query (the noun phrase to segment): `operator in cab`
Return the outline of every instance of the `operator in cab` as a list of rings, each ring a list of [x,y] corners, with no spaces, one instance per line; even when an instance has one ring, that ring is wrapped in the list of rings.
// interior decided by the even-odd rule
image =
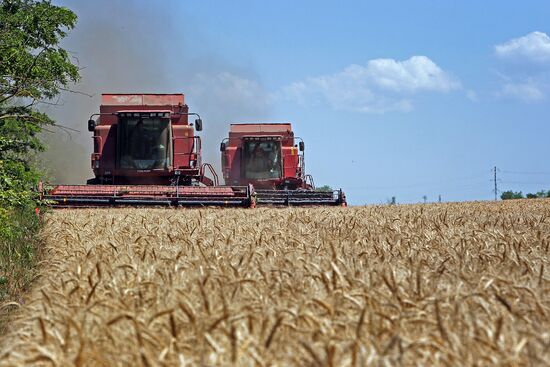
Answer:
[[[149,142],[143,125],[143,121],[140,119],[136,124],[130,135],[129,139],[130,147],[130,153],[133,159],[148,159],[147,155],[149,150]]]

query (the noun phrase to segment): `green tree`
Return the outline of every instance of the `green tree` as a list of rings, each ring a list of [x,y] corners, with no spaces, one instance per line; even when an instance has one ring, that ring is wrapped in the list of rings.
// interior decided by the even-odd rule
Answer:
[[[510,190],[511,191],[506,191],[502,192],[501,197],[502,200],[519,199],[523,198],[523,195],[521,191],[517,192],[512,191]]]
[[[68,9],[52,5],[48,0],[0,0],[0,274],[9,278],[0,277],[0,302],[7,296],[14,296],[26,285],[31,277],[29,270],[33,263],[34,254],[32,238],[38,227],[38,221],[34,213],[38,200],[36,186],[40,178],[40,172],[34,164],[34,154],[44,149],[38,136],[44,127],[54,125],[54,121],[38,109],[40,103],[55,103],[54,98],[79,79],[79,68],[72,63],[69,53],[58,45],[76,23],[76,15]]]
[[[538,198],[542,198],[549,197],[550,193],[550,191],[540,190],[542,191],[537,192],[536,195]]]
[[[323,185],[323,186],[317,188],[318,191],[324,191],[326,192],[333,191],[333,188],[327,185]]]
[[[526,194],[526,198],[543,198],[550,197],[550,191],[540,190],[542,191],[540,191],[536,193],[530,193]]]
[[[50,1],[22,0],[0,0],[0,206],[4,211],[30,203],[35,199],[33,188],[40,176],[33,163],[33,153],[44,149],[38,137],[43,127],[55,124],[48,116],[37,109],[40,103],[51,101],[63,90],[79,79],[79,68],[72,63],[69,53],[59,46],[59,42],[76,23],[77,16],[67,8],[52,5]]]

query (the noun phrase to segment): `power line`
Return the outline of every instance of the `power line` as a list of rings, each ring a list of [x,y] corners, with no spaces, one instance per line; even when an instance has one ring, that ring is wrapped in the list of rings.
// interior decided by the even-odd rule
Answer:
[[[485,169],[484,171],[475,173],[469,176],[458,177],[445,179],[436,180],[412,183],[399,185],[383,186],[371,186],[367,185],[363,186],[358,186],[346,187],[349,189],[357,189],[376,190],[399,189],[405,189],[417,187],[421,187],[430,186],[453,183],[459,183],[462,181],[468,181],[483,180],[487,172]]]
[[[511,181],[501,179],[502,174],[521,175],[550,175],[550,172],[518,171],[502,170],[495,166],[488,170],[473,172],[468,176],[450,178],[420,182],[406,183],[397,185],[377,186],[366,185],[345,187],[345,189],[355,193],[364,192],[385,192],[397,190],[403,194],[407,193],[418,192],[422,190],[438,191],[444,194],[448,194],[462,192],[484,191],[482,188],[487,179],[486,174],[490,172],[492,177],[488,180],[492,183],[490,192],[494,194],[494,200],[498,200],[498,196],[501,192],[502,188],[499,188],[499,184],[535,185],[550,186],[550,182],[540,182],[520,181],[513,180]],[[545,178],[539,177],[545,180]]]
[[[502,183],[509,184],[515,184],[532,185],[549,185],[550,183],[546,182],[542,183],[543,182],[529,182],[511,181],[502,181]]]
[[[550,172],[541,172],[543,171],[536,172],[518,171],[513,171],[504,170],[500,171],[500,172],[508,174],[523,175],[550,175]]]

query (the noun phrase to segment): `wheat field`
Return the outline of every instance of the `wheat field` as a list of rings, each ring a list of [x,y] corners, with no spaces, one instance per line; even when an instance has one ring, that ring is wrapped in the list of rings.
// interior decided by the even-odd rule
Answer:
[[[241,366],[486,365],[542,365],[550,362],[550,200],[521,200],[501,202],[331,208],[166,210],[162,209],[60,210],[47,214],[42,234],[44,245],[39,277],[22,305],[11,303],[1,306],[17,308],[7,334],[0,339],[0,366],[23,365],[64,366],[138,366],[237,365]]]

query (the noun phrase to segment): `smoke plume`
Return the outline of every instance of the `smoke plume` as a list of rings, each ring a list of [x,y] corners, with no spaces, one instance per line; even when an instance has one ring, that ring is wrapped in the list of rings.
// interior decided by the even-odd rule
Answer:
[[[64,47],[71,52],[81,69],[82,81],[73,87],[73,92],[67,92],[62,95],[57,106],[47,106],[43,108],[61,125],[80,132],[57,130],[52,133],[46,132],[43,137],[49,149],[41,157],[54,183],[83,183],[93,175],[90,166],[90,154],[92,150],[91,134],[87,131],[86,122],[91,114],[99,112],[100,93],[184,93],[191,112],[198,112],[203,119],[204,129],[201,134],[203,142],[203,161],[212,163],[220,174],[219,142],[227,135],[230,122],[264,120],[268,118],[268,96],[257,77],[245,66],[229,62],[216,51],[216,42],[207,40],[200,32],[200,24],[194,22],[192,15],[177,13],[183,7],[179,1],[164,1],[160,7],[154,2],[112,1],[104,0],[89,2],[66,1],[59,2],[76,12],[79,18],[77,25],[64,42]]]

